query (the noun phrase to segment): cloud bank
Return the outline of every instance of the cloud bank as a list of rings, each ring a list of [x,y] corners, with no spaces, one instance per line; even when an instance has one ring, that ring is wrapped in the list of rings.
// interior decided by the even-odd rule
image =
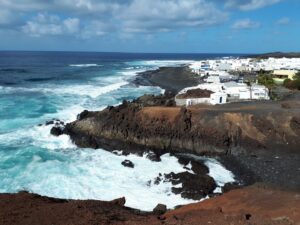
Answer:
[[[50,0],[46,1],[34,0],[0,0],[0,28],[8,28],[18,30],[36,38],[45,35],[70,35],[82,38],[89,38],[95,36],[100,36],[114,32],[126,34],[166,32],[184,28],[199,29],[199,28],[212,26],[223,23],[228,20],[229,16],[228,10],[235,9],[244,11],[257,9],[280,2],[282,0],[193,0],[112,0],[108,1],[90,0]],[[232,27],[236,29],[241,29],[258,27],[260,25],[249,20],[238,21]]]
[[[225,7],[232,8],[237,8],[244,11],[254,10],[268,6],[278,3],[283,0],[227,0],[225,4]]]

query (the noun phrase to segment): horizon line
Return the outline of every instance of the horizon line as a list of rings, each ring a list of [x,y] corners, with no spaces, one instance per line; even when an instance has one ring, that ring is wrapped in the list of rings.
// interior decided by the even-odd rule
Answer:
[[[248,55],[263,54],[267,54],[265,53],[242,53],[224,52],[210,52],[212,53],[204,52],[161,52],[145,52],[123,51],[117,52],[119,51],[91,51],[85,50],[87,51],[76,50],[72,51],[74,50],[0,50],[0,52],[57,52],[64,53],[62,52],[79,53],[107,53],[126,54],[224,54],[231,55],[229,54],[236,55]],[[287,52],[281,52],[284,53],[289,53]]]

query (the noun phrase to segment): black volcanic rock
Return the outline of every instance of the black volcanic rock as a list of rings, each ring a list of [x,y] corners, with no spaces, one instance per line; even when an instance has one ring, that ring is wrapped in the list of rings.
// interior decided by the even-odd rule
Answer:
[[[56,122],[53,120],[49,121],[46,121],[45,125],[48,126],[48,125],[52,125]]]
[[[124,160],[121,164],[125,167],[134,168],[134,164],[129,160]]]
[[[199,200],[203,198],[212,193],[216,187],[216,184],[214,180],[210,176],[206,175],[194,174],[187,172],[183,172],[176,174],[172,172],[170,174],[166,174],[165,176],[166,180],[172,182],[173,186],[174,185],[182,184],[182,187],[174,187],[172,188],[172,192],[176,194],[181,194],[181,197],[195,200]]]
[[[161,161],[161,159],[159,155],[160,154],[158,154],[154,152],[149,152],[146,157],[152,161],[156,161],[157,162]]]
[[[294,137],[292,133],[299,133],[298,117],[300,109],[297,109],[289,111],[281,107],[282,102],[257,102],[235,103],[219,106],[201,108],[187,108],[169,107],[165,105],[169,98],[168,96],[151,96],[147,95],[139,98],[130,103],[126,102],[116,107],[109,107],[100,112],[92,112],[84,111],[79,117],[80,120],[75,121],[66,125],[65,133],[70,135],[72,140],[78,145],[82,147],[104,148],[109,150],[120,149],[124,150],[133,149],[145,152],[145,149],[152,150],[160,155],[167,152],[172,151],[186,152],[198,154],[204,154],[208,153],[217,154],[231,154],[236,155],[243,154],[247,154],[251,155],[258,151],[269,151],[275,149],[281,149],[288,144],[288,150],[297,152],[299,148],[299,139]],[[243,109],[242,113],[237,109]]]
[[[167,210],[167,206],[163,204],[159,204],[153,209],[153,213],[157,215],[161,215],[165,213]]]
[[[60,126],[55,126],[51,128],[50,133],[55,136],[59,136],[63,134],[63,132],[64,128]]]
[[[193,172],[197,174],[208,174],[209,172],[209,170],[207,166],[206,166],[202,163],[195,161],[191,161],[192,169]]]
[[[140,106],[144,107],[155,106],[165,106],[167,107],[176,106],[175,100],[174,99],[175,95],[171,93],[167,93],[169,94],[161,95],[144,95],[132,101],[134,102],[131,103],[137,104]],[[129,104],[125,105],[125,106],[129,106],[127,105]],[[123,104],[124,105],[124,101]]]

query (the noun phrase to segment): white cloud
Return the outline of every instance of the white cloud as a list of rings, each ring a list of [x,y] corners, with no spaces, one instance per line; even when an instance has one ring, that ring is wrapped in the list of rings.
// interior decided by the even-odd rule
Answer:
[[[123,8],[120,17],[123,21],[124,31],[129,32],[138,32],[169,31],[175,28],[182,27],[199,27],[208,26],[220,23],[227,19],[227,14],[217,9],[215,5],[204,0],[150,0],[133,0],[129,5]]]
[[[250,19],[240,19],[242,20],[237,20],[232,26],[233,29],[252,29],[260,27],[260,23],[255,21],[251,21]]]
[[[75,34],[78,37],[88,38],[94,36],[99,36],[114,32],[119,35],[122,33],[132,34],[137,33],[146,33],[165,32],[187,28],[197,29],[203,27],[212,26],[223,23],[227,20],[229,15],[226,11],[230,8],[245,10],[251,10],[263,7],[280,2],[282,0],[108,0],[49,0],[45,1],[37,0],[0,0],[0,27],[4,22],[9,25],[11,23],[11,29],[20,29],[31,36]],[[259,23],[248,20],[243,20],[232,26],[236,29],[259,27]],[[18,23],[12,24],[8,15],[18,15]],[[32,19],[27,18],[33,15],[38,15]],[[61,15],[59,17],[52,15]],[[223,10],[225,5],[225,11]]]
[[[67,32],[70,33],[75,33],[79,31],[80,29],[79,24],[80,26],[80,22],[78,18],[69,18],[63,21],[64,28],[65,27]]]
[[[288,17],[284,17],[280,19],[276,22],[276,24],[281,25],[286,25],[290,23],[290,19]]]
[[[40,13],[35,17],[29,21],[22,27],[22,31],[27,34],[34,37],[40,37],[46,35],[71,35],[80,38],[87,39],[96,36],[102,36],[110,32],[111,26],[101,21],[94,20],[89,22],[85,24],[81,24],[79,18],[72,18],[62,19],[56,15],[52,15],[45,13]]]
[[[95,21],[91,21],[90,23],[83,27],[79,35],[80,38],[87,39],[96,36],[103,36],[109,33],[110,30],[112,29],[111,26],[101,21],[93,20]]]
[[[38,37],[44,35],[63,35],[72,34],[76,33],[79,29],[79,19],[77,18],[68,18],[64,20],[61,20],[58,16],[54,15],[51,15],[43,13],[39,13],[33,20],[27,22],[22,28],[23,31],[31,36]]]
[[[237,8],[244,11],[255,10],[261,8],[278,3],[283,0],[227,0],[225,4],[226,7],[233,8]]]
[[[113,31],[117,32],[134,33],[142,32],[146,33],[161,32],[167,32],[175,29],[188,27],[197,28],[207,26],[211,26],[219,23],[223,23],[227,18],[227,13],[218,10],[215,4],[206,0],[116,0],[112,0],[108,2],[101,2],[93,0],[52,0],[52,5],[41,5],[35,0],[31,0],[31,7],[35,8],[44,7],[48,8],[48,11],[57,10],[63,11],[62,15],[67,15],[72,16],[64,21],[52,15],[39,13],[37,17],[27,22],[22,28],[24,32],[33,36],[39,36],[47,34],[56,35],[75,33],[80,37],[87,38],[94,36],[100,36]],[[78,17],[83,25],[80,29]],[[7,7],[17,7],[7,3]]]

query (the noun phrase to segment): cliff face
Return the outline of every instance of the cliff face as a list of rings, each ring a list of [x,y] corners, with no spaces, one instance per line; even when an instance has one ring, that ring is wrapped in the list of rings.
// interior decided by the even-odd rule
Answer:
[[[300,108],[298,99],[275,102],[256,102],[238,103],[215,106],[197,106],[186,108],[175,107],[171,97],[162,97],[145,96],[131,103],[125,102],[121,105],[116,107],[110,107],[100,112],[84,112],[80,114],[78,120],[67,125],[64,132],[70,135],[73,141],[79,146],[96,148],[100,147],[113,150],[118,149],[152,149],[161,152],[171,151],[188,152],[199,154],[212,153],[227,153],[237,155],[244,153],[251,155],[258,151],[284,151],[295,152],[299,151],[300,137]]]

